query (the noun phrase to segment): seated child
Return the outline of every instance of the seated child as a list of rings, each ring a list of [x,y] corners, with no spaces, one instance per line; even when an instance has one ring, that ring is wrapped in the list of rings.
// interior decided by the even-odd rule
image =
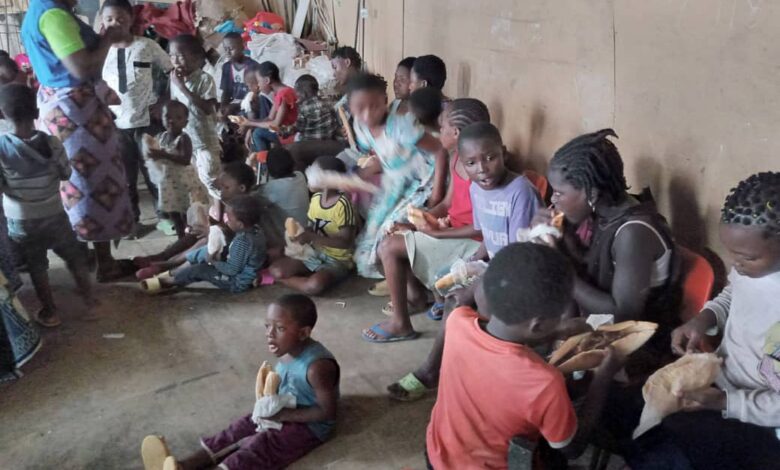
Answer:
[[[761,469],[778,468],[780,461],[780,443],[776,432],[780,425],[780,304],[776,301],[780,289],[780,172],[757,173],[741,182],[727,196],[722,212],[719,238],[734,261],[727,287],[696,316],[672,332],[672,349],[679,355],[700,351],[708,330],[716,326],[724,337],[716,353],[723,358],[722,370],[713,387],[683,394],[683,410],[668,417],[657,427],[640,436],[626,459],[633,470],[657,468],[736,469]]]
[[[272,144],[279,144],[279,133],[286,127],[294,125],[298,117],[297,98],[294,89],[285,85],[281,81],[279,68],[272,62],[266,61],[251,69],[254,73],[257,80],[260,93],[269,94],[273,93],[273,106],[266,120],[247,120],[241,123],[241,130],[247,133],[246,142],[247,148],[254,153],[270,149]]]
[[[443,90],[447,77],[446,65],[442,59],[435,55],[424,55],[416,58],[411,68],[409,89],[413,92],[424,87],[431,87],[439,90]],[[445,97],[445,100],[450,100]]]
[[[164,439],[157,436],[147,436],[141,446],[145,470],[191,470],[211,468],[218,464],[220,468],[239,469],[283,469],[304,456],[327,440],[331,435],[336,422],[339,393],[340,368],[333,355],[320,343],[310,337],[317,320],[316,306],[310,298],[299,294],[289,294],[281,297],[269,306],[266,318],[266,335],[269,351],[280,360],[274,368],[281,378],[278,394],[294,394],[298,407],[284,409],[269,419],[283,424],[281,428],[257,432],[257,425],[248,414],[230,424],[228,428],[212,436],[201,439],[202,449],[179,461],[171,456]]]
[[[477,301],[478,312],[469,307],[458,307],[448,317],[438,393],[427,430],[426,447],[430,467],[437,469],[464,468],[485,468],[506,469],[509,442],[515,435],[534,441],[544,438],[551,448],[560,450],[567,458],[575,458],[582,453],[604,403],[608,386],[625,361],[610,347],[601,365],[595,370],[578,420],[568,394],[563,375],[535,352],[534,348],[547,345],[563,333],[561,317],[572,299],[574,270],[565,257],[553,248],[529,243],[513,243],[496,253],[478,286]]]
[[[298,98],[298,116],[294,126],[297,133],[296,141],[329,140],[335,140],[340,134],[340,122],[332,105],[319,97],[319,84],[314,76],[306,74],[297,79],[295,85],[295,91]]]
[[[260,204],[254,197],[247,195],[234,197],[227,205],[225,213],[225,224],[235,234],[229,245],[226,261],[219,260],[219,253],[213,257],[208,253],[208,246],[203,246],[186,254],[186,263],[164,275],[141,281],[141,288],[150,293],[155,293],[162,289],[187,286],[192,283],[203,281],[209,282],[219,288],[234,293],[246,291],[253,286],[257,272],[266,261],[266,244],[264,235],[257,225],[260,221]]]
[[[156,138],[160,148],[149,150],[150,167],[152,180],[158,189],[158,200],[157,208],[162,217],[173,221],[177,236],[180,240],[185,237],[186,217],[186,212],[192,200],[207,203],[208,197],[197,179],[197,174],[191,165],[192,157],[192,143],[189,137],[183,130],[187,122],[189,113],[187,107],[178,101],[172,100],[165,104],[163,110],[162,121],[166,130],[160,134]]]
[[[212,77],[201,69],[205,61],[205,52],[196,36],[183,34],[174,38],[169,44],[171,61],[174,68],[170,75],[171,85],[171,98],[185,104],[190,112],[185,130],[192,141],[194,159],[199,179],[215,202],[220,199],[220,194],[215,182],[220,172],[221,148],[217,131],[216,108],[217,103],[216,86]]]
[[[47,253],[50,248],[63,259],[76,282],[80,293],[90,310],[97,304],[93,296],[85,250],[77,240],[64,210],[60,196],[60,182],[70,178],[71,168],[65,150],[58,139],[36,130],[34,122],[38,117],[35,91],[23,85],[10,84],[0,87],[0,110],[12,126],[11,132],[0,135],[0,187],[7,224],[8,234],[15,252],[24,259],[37,295],[43,307],[34,318],[44,327],[54,327],[61,324],[54,301],[49,282]]]
[[[245,55],[245,45],[240,34],[233,32],[229,32],[224,37],[222,41],[222,46],[226,55],[230,59],[222,65],[222,71],[220,83],[221,99],[221,111],[224,116],[238,114],[240,110],[240,104],[249,91],[246,78],[250,73],[252,66],[256,66],[257,62]]]
[[[136,274],[138,279],[142,280],[178,266],[185,262],[187,252],[198,248],[206,244],[209,226],[188,226],[185,230],[185,236],[155,255],[134,258],[133,262],[139,270]],[[249,194],[254,181],[254,174],[251,168],[241,162],[232,162],[222,166],[222,171],[216,181],[216,185],[222,197],[220,204],[223,205],[230,202],[234,197]],[[222,220],[217,220],[216,210],[209,214],[208,225],[222,224]]]
[[[303,261],[287,257],[282,258],[274,262],[269,269],[272,276],[288,286],[310,295],[316,295],[323,292],[329,287],[348,276],[354,267],[352,259],[357,224],[355,211],[348,197],[337,190],[311,187],[315,194],[312,196],[308,211],[309,229],[293,239],[297,243],[313,245],[315,256]],[[342,161],[332,156],[324,156],[317,159],[314,164],[319,166],[322,170],[346,173],[346,167]]]
[[[285,222],[287,218],[291,217],[304,226],[308,223],[309,191],[304,174],[294,170],[295,162],[287,149],[279,147],[268,151],[267,160],[267,166],[270,179],[258,188],[257,194],[264,208],[263,227],[270,246],[283,248],[284,240]]]
[[[440,90],[432,87],[423,87],[412,92],[409,98],[409,110],[416,118],[419,123],[429,132],[433,135],[438,137],[439,131],[439,117],[442,111],[443,105],[443,96]]]
[[[541,203],[536,188],[524,177],[505,168],[505,150],[501,136],[497,128],[488,122],[474,122],[460,131],[458,139],[458,156],[471,182],[469,190],[473,214],[473,229],[481,233],[483,242],[471,257],[475,259],[492,258],[496,252],[514,240],[518,229],[527,228]],[[371,342],[389,342],[415,339],[419,335],[413,328],[404,302],[393,300],[391,319],[378,323],[363,331],[363,338]],[[408,272],[410,267],[391,263],[384,270],[392,291],[391,299],[403,299],[406,286],[405,280],[411,278]],[[407,277],[400,277],[400,269],[407,269]],[[392,268],[398,266],[394,274]],[[396,257],[400,250],[395,249]],[[400,279],[402,283],[393,282]]]

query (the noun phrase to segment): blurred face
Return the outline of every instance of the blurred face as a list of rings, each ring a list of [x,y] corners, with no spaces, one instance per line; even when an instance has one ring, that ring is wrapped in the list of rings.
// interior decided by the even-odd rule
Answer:
[[[420,88],[423,88],[427,86],[427,81],[419,78],[412,68],[410,75],[410,80],[409,87],[410,93]]]
[[[257,79],[257,74],[251,73],[246,73],[245,76],[245,83],[250,91],[257,93],[259,92],[259,83]]]
[[[485,190],[490,190],[494,189],[500,185],[506,175],[505,160],[504,150],[502,146],[486,139],[471,139],[463,142],[460,146],[460,152],[459,157],[462,162],[470,180]]]
[[[396,99],[407,99],[411,93],[410,86],[410,70],[400,65],[396,70],[393,83],[393,88]]]
[[[445,149],[451,152],[457,148],[457,144],[460,131],[459,129],[451,125],[448,115],[447,108],[441,113],[439,118],[440,132],[439,138],[442,145]]]
[[[740,274],[752,278],[759,278],[780,271],[780,236],[766,237],[764,229],[758,226],[747,226],[739,224],[729,224],[721,223],[719,233],[720,239],[732,258],[734,269]]]
[[[243,185],[239,184],[237,180],[225,173],[222,173],[217,179],[216,185],[220,191],[222,200],[226,202],[235,197],[243,194],[248,190]]]
[[[235,62],[239,62],[243,59],[244,55],[244,44],[242,40],[237,38],[231,38],[223,41],[222,45],[225,53],[231,61]]]
[[[334,71],[334,76],[339,85],[343,85],[346,83],[351,73],[350,68],[351,62],[349,59],[339,58],[335,58],[331,60]]]
[[[360,90],[352,93],[349,98],[349,105],[350,111],[354,118],[370,127],[375,127],[380,125],[384,122],[387,112],[387,96],[379,91],[369,90]]]
[[[163,111],[162,120],[166,130],[176,134],[180,133],[187,123],[188,119],[188,114],[185,109],[178,107],[172,107],[166,106]]]
[[[257,82],[258,91],[265,93],[271,93],[273,90],[272,83],[270,77],[264,77],[258,72],[254,74]]]
[[[124,9],[115,7],[107,7],[102,10],[102,22],[105,27],[115,27],[119,28],[126,33],[129,34],[133,21],[132,15]]]
[[[311,332],[311,328],[307,327],[301,327],[294,319],[292,312],[274,303],[268,307],[265,325],[266,331],[266,337],[268,344],[268,350],[277,357],[282,357],[295,349],[300,343],[308,338]]]
[[[567,220],[575,225],[581,223],[591,215],[593,211],[588,203],[588,199],[584,190],[576,188],[566,181],[562,173],[557,170],[552,170],[548,172],[548,180],[553,190],[551,201],[557,210],[562,212]]]
[[[199,59],[196,54],[188,50],[175,42],[171,42],[169,48],[170,52],[169,53],[172,65],[176,73],[181,76],[185,76],[189,75],[199,67]]]
[[[234,232],[237,232],[242,230],[246,227],[241,221],[237,219],[235,214],[232,208],[228,206],[225,212],[224,221],[228,228]]]

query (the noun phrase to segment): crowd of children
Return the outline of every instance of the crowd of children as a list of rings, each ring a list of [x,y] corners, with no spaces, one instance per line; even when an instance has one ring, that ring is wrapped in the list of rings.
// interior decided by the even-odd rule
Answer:
[[[727,287],[692,320],[680,325],[681,276],[679,251],[650,194],[629,195],[614,131],[608,129],[576,137],[554,153],[547,175],[552,190],[551,207],[527,177],[507,167],[507,149],[486,105],[476,98],[449,99],[442,93],[447,78],[445,62],[431,54],[399,62],[393,83],[395,100],[388,105],[387,82],[381,76],[361,71],[363,61],[353,48],[338,48],[332,55],[338,97],[325,97],[313,75],[300,75],[293,88],[283,84],[278,66],[246,57],[241,35],[228,33],[221,44],[226,56],[219,83],[202,69],[207,58],[199,38],[184,34],[170,40],[167,54],[154,40],[132,35],[133,9],[127,0],[106,0],[101,6],[105,59],[100,63],[107,88],[96,85],[85,92],[67,61],[81,49],[46,45],[57,37],[53,20],[74,21],[59,3],[40,13],[42,29],[29,42],[34,63],[64,56],[67,71],[47,62],[47,74],[69,74],[67,101],[78,102],[82,93],[98,95],[113,119],[78,123],[99,137],[119,128],[121,172],[95,174],[102,164],[80,147],[62,107],[61,87],[46,76],[38,97],[10,58],[0,53],[0,190],[2,194],[0,288],[8,299],[20,286],[17,270],[27,271],[42,306],[33,319],[46,328],[61,323],[49,286],[47,251],[52,250],[65,261],[90,312],[95,306],[85,241],[103,242],[130,232],[129,220],[139,221],[138,173],[145,177],[158,217],[171,222],[177,241],[158,254],[126,261],[148,294],[205,282],[233,294],[273,281],[305,294],[317,296],[353,274],[383,280],[371,293],[389,295],[383,319],[362,331],[362,339],[376,344],[417,339],[409,315],[426,310],[429,319],[445,321],[424,365],[387,388],[391,397],[408,402],[439,388],[425,439],[429,468],[506,468],[510,439],[542,440],[553,454],[572,459],[604,432],[633,469],[775,468],[780,458],[780,311],[773,299],[780,288],[780,173],[759,173],[739,183],[726,199],[719,236],[735,263]],[[278,357],[279,395],[293,399],[267,400],[274,412],[248,414],[202,442],[203,450],[177,461],[162,438],[149,436],[142,446],[146,469],[233,468],[284,468],[329,438],[336,422],[340,369],[332,354],[310,336],[318,316],[313,302],[304,294],[279,297],[269,306],[265,329],[270,352]],[[712,327],[722,332],[723,373],[712,387],[685,394],[683,409],[637,440],[629,436],[639,417],[634,398],[647,376],[678,355],[698,351]],[[591,314],[610,314],[617,320],[648,320],[660,325],[652,341],[628,358],[607,347],[604,359],[583,382],[573,381],[544,360],[554,342],[589,328],[582,319]],[[331,176],[323,184],[308,181],[285,142],[347,142],[350,136],[357,148],[313,159],[313,171]],[[447,293],[433,287],[457,261],[485,261],[484,272]],[[551,222],[563,216],[559,240],[550,245],[518,242],[519,233]],[[247,163],[223,145],[227,135],[241,136],[248,150],[264,155]],[[357,181],[375,184],[373,191],[330,181]],[[129,193],[127,208],[117,187],[120,174]],[[411,210],[422,210],[422,222],[410,218]]]

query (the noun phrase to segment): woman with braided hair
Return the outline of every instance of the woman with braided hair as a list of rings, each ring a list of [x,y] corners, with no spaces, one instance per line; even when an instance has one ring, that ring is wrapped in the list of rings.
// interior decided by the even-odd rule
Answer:
[[[716,326],[724,337],[716,353],[723,358],[722,369],[713,387],[683,394],[683,411],[667,417],[659,426],[642,435],[625,455],[632,470],[655,468],[734,469],[771,469],[780,466],[780,444],[775,431],[780,427],[780,288],[780,172],[766,172],[753,175],[738,184],[727,197],[722,212],[720,230],[720,240],[734,262],[727,287],[696,316],[672,333],[672,346],[676,355],[700,351],[702,340],[708,330]]]

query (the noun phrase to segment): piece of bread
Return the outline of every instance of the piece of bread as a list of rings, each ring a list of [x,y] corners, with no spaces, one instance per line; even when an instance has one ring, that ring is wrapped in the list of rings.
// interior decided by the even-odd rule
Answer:
[[[561,346],[552,353],[548,362],[556,367],[564,374],[598,367],[606,354],[605,349],[607,345],[611,345],[617,354],[625,357],[637,350],[652,337],[658,326],[655,322],[628,321],[610,325],[603,325],[592,332],[584,333],[568,338]]]
[[[559,230],[562,230],[565,218],[564,214],[565,213],[556,211],[550,223],[551,226]]]
[[[263,393],[264,393],[264,396],[274,396],[278,394],[279,387],[281,382],[281,378],[279,374],[271,370],[267,375],[265,382]]]
[[[410,203],[407,207],[407,217],[412,224],[419,230],[440,227],[439,219],[423,209],[412,206]]]
[[[305,231],[301,224],[291,217],[288,217],[285,222],[285,227],[286,233],[289,238],[293,238],[299,235]]]
[[[442,277],[435,282],[434,287],[440,292],[444,292],[452,287],[455,283],[455,275],[451,273]]]
[[[265,384],[267,379],[268,374],[273,371],[272,366],[266,361],[264,361],[258,371],[256,382],[256,398],[261,398],[264,393]]]

